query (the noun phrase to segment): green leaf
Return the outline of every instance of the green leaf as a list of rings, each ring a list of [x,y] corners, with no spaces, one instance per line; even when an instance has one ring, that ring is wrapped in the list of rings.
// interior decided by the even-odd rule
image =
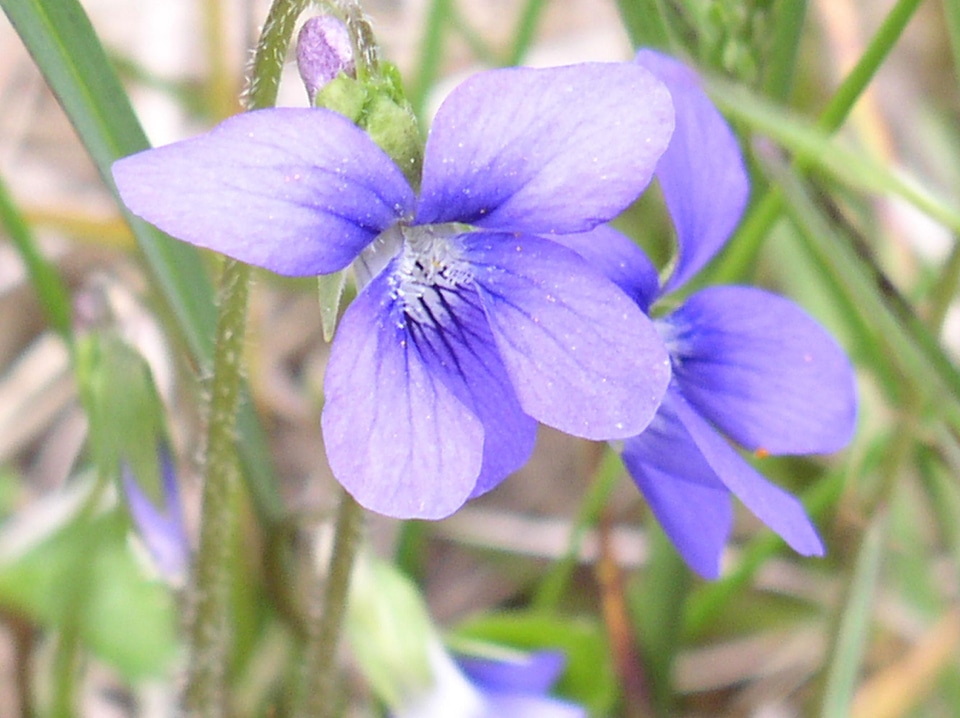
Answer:
[[[828,660],[827,681],[821,711],[822,718],[838,718],[848,715],[863,661],[882,558],[887,521],[887,515],[882,513],[874,517],[863,537],[846,600],[841,612],[835,643]]]
[[[149,144],[120,83],[81,5],[75,0],[0,0],[0,4],[36,62],[95,163],[105,184],[117,197],[110,167],[116,159],[146,149]],[[170,308],[188,348],[197,364],[204,368],[211,363],[216,322],[214,292],[200,255],[192,246],[173,239],[126,212],[126,216],[161,296]],[[243,403],[237,424],[241,435],[238,445],[250,491],[261,517],[274,521],[282,511],[282,503],[273,482],[268,449],[256,416],[249,404]]]
[[[460,640],[489,642],[529,650],[557,648],[564,652],[567,660],[566,669],[557,687],[558,693],[588,708],[592,715],[609,715],[617,696],[617,682],[605,635],[601,626],[589,619],[564,617],[537,612],[511,612],[490,614],[474,618],[457,627],[453,641]]]
[[[38,247],[34,236],[9,193],[5,183],[0,177],[0,226],[3,226],[13,242],[23,261],[50,327],[68,342],[72,339],[71,315],[72,309],[69,291],[57,271],[56,267],[43,256]]]
[[[791,172],[771,162],[770,170],[781,187],[787,200],[786,210],[801,234],[804,246],[822,268],[824,280],[828,285],[844,293],[870,323],[876,327],[885,344],[886,354],[875,361],[890,361],[911,383],[918,395],[941,406],[941,412],[954,427],[960,426],[960,372],[938,341],[903,298],[884,283],[866,257],[861,256],[848,238],[835,232],[830,222],[809,195],[806,187]]]
[[[0,561],[0,604],[23,613],[42,625],[56,630],[75,629],[81,641],[101,659],[115,668],[129,681],[158,675],[168,668],[177,651],[177,613],[172,594],[166,586],[149,578],[133,553],[127,538],[127,523],[121,512],[115,511],[90,520],[77,519],[15,557]]]
[[[681,631],[683,624],[683,615],[691,585],[691,572],[659,525],[651,520],[648,531],[650,550],[650,558],[645,572],[632,582],[627,592],[631,616],[642,652],[656,710],[662,716],[673,715],[673,667],[675,658],[681,647]]]

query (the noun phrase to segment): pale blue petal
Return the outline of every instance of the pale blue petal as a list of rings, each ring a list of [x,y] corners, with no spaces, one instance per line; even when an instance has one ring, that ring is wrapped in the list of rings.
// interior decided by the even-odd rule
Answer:
[[[121,462],[121,476],[129,510],[140,536],[152,557],[160,574],[169,581],[180,582],[187,576],[190,560],[190,549],[183,514],[176,474],[169,448],[162,442],[157,446],[163,494],[163,509],[159,510],[140,487],[127,461]]]
[[[552,235],[551,239],[575,251],[612,281],[637,303],[640,308],[646,312],[659,294],[659,279],[657,270],[642,249],[626,236],[608,225],[600,225],[588,232],[562,235]]]
[[[729,490],[722,484],[673,410],[676,394],[672,388],[667,394],[655,418],[642,434],[624,441],[622,451],[624,463],[663,529],[686,562],[705,579],[716,579],[720,573],[722,553],[732,528],[733,516]]]
[[[456,656],[457,663],[474,685],[488,691],[534,694],[546,695],[559,678],[565,668],[566,658],[562,651],[544,650],[525,655],[517,660],[497,660],[465,655]]]
[[[769,482],[746,462],[679,394],[670,405],[701,453],[722,483],[763,522],[778,534],[797,552],[806,556],[823,555],[824,549],[816,530],[799,501],[787,492]]]
[[[134,213],[176,238],[282,274],[300,276],[333,272],[346,267],[379,232],[412,211],[414,196],[398,168],[362,131],[336,112],[320,109],[277,108],[245,113],[232,117],[204,135],[127,157],[113,164],[114,177],[123,202]]]
[[[703,90],[696,73],[679,61],[652,50],[640,50],[635,60],[668,86],[675,107],[676,127],[668,147],[657,165],[656,174],[676,229],[679,256],[677,265],[667,285],[666,290],[678,288],[705,265],[719,250],[728,239],[739,221],[749,195],[749,183],[738,142],[726,122]]]
[[[478,232],[465,237],[466,258],[473,266],[474,279],[502,358],[524,411],[539,421],[574,435],[597,440],[630,437],[642,431],[652,418],[669,381],[669,357],[653,325],[632,300],[574,252],[547,239],[526,235]]]
[[[655,164],[668,142],[674,121],[669,94],[649,73],[633,64],[610,64],[585,64],[545,69],[509,68],[479,73],[458,86],[443,103],[435,118],[426,144],[418,223],[461,222],[493,229],[539,233],[563,233],[585,231],[616,216],[641,193],[650,180]]]
[[[709,288],[692,295],[683,306],[665,320],[675,375],[690,403],[727,435],[751,451],[762,450],[772,454],[828,453],[847,445],[855,430],[857,401],[854,372],[844,352],[821,326],[793,302],[760,289],[730,286]]]
[[[410,336],[407,321],[392,295],[389,265],[349,306],[338,327],[325,376],[325,401],[322,424],[327,457],[335,477],[365,508],[393,517],[437,519],[450,515],[468,499],[480,475],[484,437],[482,422],[451,390],[424,359]]]
[[[499,355],[478,295],[473,287],[444,288],[439,286],[424,292],[414,303],[418,321],[407,321],[407,334],[428,371],[446,385],[481,421],[484,433],[482,470],[471,493],[471,498],[490,490],[525,463],[532,452],[536,436],[536,422],[523,411]]]
[[[503,693],[491,693],[485,695],[486,705],[482,718],[587,718],[588,714],[585,708],[575,704],[548,697]]]

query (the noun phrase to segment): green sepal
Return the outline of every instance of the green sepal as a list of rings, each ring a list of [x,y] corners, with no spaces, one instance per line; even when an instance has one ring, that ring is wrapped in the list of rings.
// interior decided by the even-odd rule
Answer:
[[[393,159],[413,187],[419,187],[423,152],[421,136],[415,115],[404,94],[399,73],[395,66],[385,62],[379,64],[377,74],[366,80],[355,79],[342,73],[317,91],[314,101],[314,106],[331,109],[346,117],[368,133],[372,140]]]
[[[325,342],[330,342],[334,335],[341,301],[345,287],[346,275],[345,270],[333,273],[318,276],[318,295],[321,317],[322,334]]]
[[[368,97],[367,88],[357,80],[341,72],[338,76],[322,87],[317,92],[314,99],[314,106],[320,108],[326,108],[337,112],[356,124],[360,125],[363,117]]]

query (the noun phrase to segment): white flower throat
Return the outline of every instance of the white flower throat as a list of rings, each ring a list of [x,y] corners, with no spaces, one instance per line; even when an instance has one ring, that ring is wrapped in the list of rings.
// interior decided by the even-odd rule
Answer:
[[[394,298],[399,301],[406,316],[417,323],[435,325],[445,323],[444,318],[450,314],[451,304],[456,301],[459,289],[470,283],[473,277],[469,262],[464,259],[462,247],[456,238],[470,229],[462,225],[444,224],[440,225],[406,226],[396,225],[381,234],[361,255],[356,268],[359,286],[363,287],[396,256],[397,260],[396,268],[389,280]]]

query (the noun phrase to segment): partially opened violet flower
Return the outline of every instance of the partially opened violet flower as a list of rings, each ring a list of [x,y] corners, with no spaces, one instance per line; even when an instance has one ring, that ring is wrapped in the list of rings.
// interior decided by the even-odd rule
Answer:
[[[171,584],[178,586],[186,580],[190,559],[190,551],[173,459],[166,444],[161,441],[158,446],[158,457],[164,504],[162,509],[158,509],[139,485],[129,464],[124,461],[121,465],[121,479],[130,514],[141,538],[156,566],[158,573]]]
[[[545,650],[519,656],[512,660],[498,660],[468,656],[452,656],[438,643],[431,646],[430,655],[433,681],[429,688],[419,694],[410,696],[404,703],[391,713],[392,718],[586,718],[587,712],[582,706],[552,697],[548,693],[562,673],[566,659],[561,652]]]
[[[754,287],[710,287],[691,295],[681,307],[655,322],[670,352],[674,375],[660,409],[646,431],[623,442],[622,453],[625,464],[665,530],[687,562],[705,578],[719,575],[721,552],[732,528],[731,492],[802,555],[821,555],[824,547],[800,503],[788,493],[768,482],[738,454],[721,433],[743,448],[762,454],[828,453],[842,448],[852,437],[856,416],[855,378],[845,354],[819,324],[792,302]],[[592,261],[647,311],[663,292],[679,288],[717,253],[738,223],[750,191],[737,141],[702,89],[696,75],[681,63],[652,51],[640,51],[636,60],[668,86],[675,104],[676,130],[655,171],[676,229],[679,256],[671,277],[661,289],[655,268],[631,240],[605,226],[585,234],[558,239]]]
[[[542,70],[511,68],[478,74],[455,89],[438,111],[426,144],[421,189],[417,197],[399,168],[363,132],[341,116],[328,110],[271,109],[235,116],[203,136],[132,156],[115,163],[114,174],[122,199],[133,212],[180,239],[286,275],[302,276],[336,272],[354,262],[361,291],[337,329],[326,374],[322,423],[328,458],[336,478],[367,508],[396,517],[440,518],[492,487],[525,462],[532,450],[537,420],[582,438],[613,439],[638,435],[653,416],[669,380],[669,361],[661,340],[638,306],[580,256],[544,237],[587,231],[613,218],[641,193],[670,137],[674,118],[668,92],[646,69],[630,64],[588,64]]]

